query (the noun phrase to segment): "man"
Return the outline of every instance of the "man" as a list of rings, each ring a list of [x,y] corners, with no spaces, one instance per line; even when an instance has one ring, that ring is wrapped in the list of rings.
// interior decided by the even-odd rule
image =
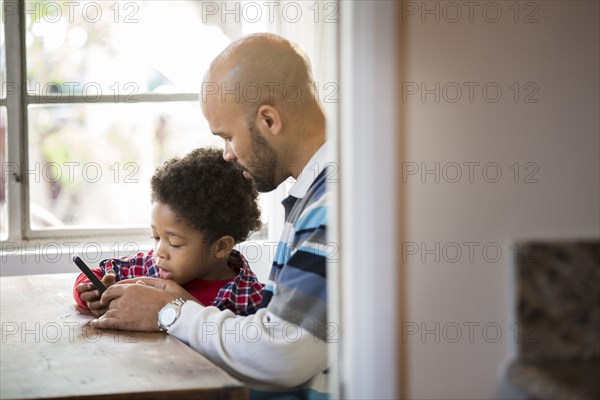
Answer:
[[[172,281],[143,279],[142,284],[120,284],[110,287],[102,297],[102,303],[111,305],[103,318],[92,321],[93,327],[144,330],[164,330],[183,341],[235,376],[254,387],[271,390],[297,388],[303,395],[327,392],[326,303],[326,192],[327,166],[330,160],[325,144],[325,116],[316,95],[309,61],[300,49],[285,39],[271,34],[254,34],[234,42],[213,61],[204,79],[201,100],[202,110],[213,133],[225,140],[223,157],[242,169],[245,177],[254,181],[258,190],[264,192],[273,190],[290,176],[297,179],[283,203],[286,210],[286,224],[278,247],[261,309],[254,315],[242,317],[191,301],[188,293]]]

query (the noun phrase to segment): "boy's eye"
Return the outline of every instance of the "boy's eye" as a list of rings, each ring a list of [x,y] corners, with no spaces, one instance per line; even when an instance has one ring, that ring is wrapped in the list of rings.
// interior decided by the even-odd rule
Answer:
[[[180,248],[181,246],[182,245],[177,245],[170,243],[169,244],[170,246],[174,248]]]

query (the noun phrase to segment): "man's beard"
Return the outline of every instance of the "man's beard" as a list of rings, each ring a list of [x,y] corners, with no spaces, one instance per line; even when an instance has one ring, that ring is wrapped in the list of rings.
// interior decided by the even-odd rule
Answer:
[[[255,124],[252,121],[249,125],[249,130],[251,134],[252,156],[253,160],[249,165],[245,167],[235,161],[237,169],[246,170],[251,176],[258,192],[269,192],[277,188],[278,184],[275,180],[275,171],[279,166],[276,153],[266,140],[262,137]]]

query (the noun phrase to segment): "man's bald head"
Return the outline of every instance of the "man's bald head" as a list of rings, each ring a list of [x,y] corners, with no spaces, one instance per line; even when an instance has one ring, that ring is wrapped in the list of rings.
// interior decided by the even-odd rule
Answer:
[[[272,34],[254,34],[243,38],[231,44],[213,61],[204,79],[201,98],[203,113],[213,134],[224,138],[224,159],[235,162],[249,178],[254,180],[259,191],[270,191],[290,176],[297,178],[301,170],[325,140],[325,117],[316,95],[309,60],[300,48],[283,38]]]
[[[202,95],[204,100],[208,101],[210,96],[218,96],[219,101],[223,103],[235,101],[238,105],[244,108],[246,113],[250,115],[262,104],[269,104],[279,108],[285,113],[298,106],[305,109],[309,102],[315,104],[319,101],[315,96],[314,83],[310,63],[307,56],[298,46],[284,38],[277,35],[265,33],[260,33],[246,36],[230,44],[212,63],[205,77],[203,88],[211,87],[210,95],[206,90]]]

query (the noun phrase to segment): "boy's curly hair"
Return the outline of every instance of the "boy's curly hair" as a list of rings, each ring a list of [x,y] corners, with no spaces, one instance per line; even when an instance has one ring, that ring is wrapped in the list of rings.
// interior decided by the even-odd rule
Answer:
[[[256,201],[258,194],[253,183],[245,178],[240,170],[236,169],[233,163],[224,160],[221,151],[215,148],[197,148],[182,158],[176,157],[166,161],[163,165],[157,168],[151,180],[151,202],[160,202],[168,206],[180,217],[193,227],[204,234],[206,240],[210,243],[225,235],[231,235],[237,243],[244,241],[252,231],[261,229],[260,212]]]

